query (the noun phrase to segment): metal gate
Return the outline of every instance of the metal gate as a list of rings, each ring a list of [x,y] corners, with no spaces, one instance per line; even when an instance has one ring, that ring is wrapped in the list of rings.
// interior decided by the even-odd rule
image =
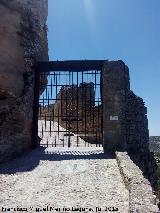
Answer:
[[[49,146],[57,147],[58,146],[62,147],[66,146],[70,147],[91,146],[102,146],[103,132],[103,118],[102,89],[102,81],[101,77],[102,67],[102,61],[68,61],[66,62],[52,62],[40,63],[38,67],[37,77],[36,94],[39,92],[39,100],[37,100],[38,108],[38,135],[41,139],[40,145],[48,147]]]

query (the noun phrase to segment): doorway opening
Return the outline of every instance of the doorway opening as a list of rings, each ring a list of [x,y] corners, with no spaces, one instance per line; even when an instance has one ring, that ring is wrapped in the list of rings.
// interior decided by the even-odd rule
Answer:
[[[39,62],[37,79],[39,91],[40,92],[37,111],[38,111],[38,136],[41,138],[40,145],[47,147],[81,147],[85,146],[90,147],[94,146],[99,147],[103,146],[103,109],[102,86],[102,67],[103,61],[66,61],[62,62]]]

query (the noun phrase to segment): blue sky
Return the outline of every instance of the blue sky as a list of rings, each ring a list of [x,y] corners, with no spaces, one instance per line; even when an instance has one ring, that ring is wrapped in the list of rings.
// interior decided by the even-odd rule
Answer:
[[[135,93],[137,95],[143,98],[148,108],[148,114],[150,135],[160,135],[160,0],[49,0],[49,11],[48,24],[49,32],[48,36],[49,42],[49,52],[50,60],[100,59],[117,60],[121,59],[127,64],[130,70],[131,84],[131,88]]]

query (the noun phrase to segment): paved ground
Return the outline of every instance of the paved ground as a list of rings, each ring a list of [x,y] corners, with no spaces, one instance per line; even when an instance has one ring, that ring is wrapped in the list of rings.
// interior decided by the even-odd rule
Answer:
[[[0,211],[5,210],[2,208],[17,208],[9,212],[22,212],[26,211],[30,212],[46,212],[44,208],[48,207],[49,212],[75,212],[75,207],[79,208],[87,208],[82,212],[110,212],[112,206],[119,209],[115,212],[124,213],[129,212],[129,194],[125,187],[120,174],[116,160],[111,156],[104,154],[101,148],[92,147],[88,148],[54,148],[46,148],[42,147],[22,157],[9,163],[2,165],[0,171],[0,190],[1,194],[0,199]],[[99,211],[95,208],[99,206]],[[66,210],[62,208],[71,208]],[[81,210],[77,209],[77,213]],[[22,207],[25,209],[18,209]],[[106,207],[110,209],[107,210]]]
[[[44,139],[41,142],[41,144],[47,144],[50,146],[55,146],[55,144],[56,142],[56,146],[62,147],[64,146],[68,146],[68,142],[70,137],[70,143],[72,147],[77,147],[77,145],[80,147],[88,146],[91,147],[95,147],[96,145],[94,144],[89,143],[85,142],[82,138],[78,137],[79,136],[70,132],[71,134],[73,136],[66,136],[69,132],[69,131],[65,129],[59,125],[59,128],[57,122],[47,121],[46,122],[43,120],[39,120],[39,137]],[[101,144],[96,144],[98,145],[97,146],[101,146]],[[43,131],[43,138],[42,136],[42,130]],[[59,134],[56,133],[59,132]]]

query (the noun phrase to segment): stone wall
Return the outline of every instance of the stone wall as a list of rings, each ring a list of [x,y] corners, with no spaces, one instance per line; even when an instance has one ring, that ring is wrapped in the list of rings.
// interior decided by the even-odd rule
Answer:
[[[156,161],[154,157],[154,154],[150,152],[149,145],[149,135],[148,124],[147,113],[147,109],[144,102],[142,98],[138,97],[131,91],[127,91],[126,96],[126,134],[127,146],[127,150],[132,159],[141,169],[143,171],[145,176],[150,180],[154,187],[155,185],[156,187],[157,177],[157,173],[156,175],[157,168]]]
[[[8,160],[29,149],[32,147],[32,129],[33,113],[34,91],[34,66],[36,61],[48,60],[47,30],[46,24],[47,14],[47,0],[8,0],[10,1],[0,0],[0,7],[1,18],[0,29],[0,44],[1,48],[0,59],[0,108],[0,162]]]
[[[149,136],[147,114],[147,108],[146,108],[142,98],[137,97],[130,89],[130,85],[129,70],[127,66],[121,61],[109,61],[105,63],[103,70],[103,116],[104,124],[103,122],[104,132],[104,150],[109,151],[127,151],[136,165],[142,170],[144,174],[151,182],[153,186],[156,186],[157,178],[157,166],[154,157],[153,153],[150,153],[149,146]]]
[[[104,65],[102,74],[103,76],[103,117],[104,139],[103,137],[104,143],[104,150],[107,151],[126,150],[126,126],[125,121],[126,117],[125,113],[126,101],[126,91],[129,91],[130,89],[129,70],[127,66],[121,61],[107,61]]]
[[[134,212],[153,213],[159,212],[158,205],[158,201],[152,189],[151,185],[148,180],[144,178],[142,171],[136,166],[130,158],[128,154],[124,152],[116,152],[116,157],[120,172],[122,176],[127,189],[128,189],[129,193],[129,212],[134,213]]]

